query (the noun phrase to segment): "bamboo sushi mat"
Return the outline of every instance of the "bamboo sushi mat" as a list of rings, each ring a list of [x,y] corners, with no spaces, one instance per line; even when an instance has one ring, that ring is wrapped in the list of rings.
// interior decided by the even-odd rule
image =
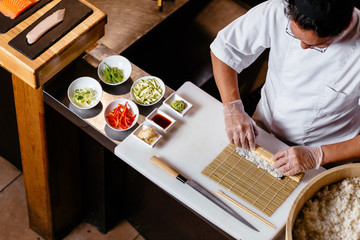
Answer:
[[[234,144],[229,144],[201,173],[215,182],[230,191],[234,194],[260,210],[270,217],[276,209],[281,205],[296,187],[300,183],[288,177],[285,177],[281,180],[274,177],[264,170],[257,167],[257,165],[249,161],[235,151],[236,147]]]

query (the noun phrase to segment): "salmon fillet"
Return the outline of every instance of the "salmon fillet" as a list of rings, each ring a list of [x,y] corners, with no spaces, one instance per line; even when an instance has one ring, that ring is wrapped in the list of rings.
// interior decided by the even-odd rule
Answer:
[[[24,11],[36,3],[40,1],[41,0],[4,0],[0,1],[0,11],[6,16],[12,18],[10,19],[14,19],[18,16]]]
[[[27,41],[29,44],[33,44],[35,42],[43,35],[52,28],[56,26],[58,24],[63,21],[65,13],[65,9],[60,9],[55,12],[43,20],[37,25],[26,35]]]

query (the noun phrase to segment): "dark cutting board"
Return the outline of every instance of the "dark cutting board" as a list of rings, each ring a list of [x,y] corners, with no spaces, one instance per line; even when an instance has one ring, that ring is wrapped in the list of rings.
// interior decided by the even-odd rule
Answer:
[[[9,42],[10,47],[11,46],[29,58],[34,59],[50,47],[57,41],[70,31],[80,23],[94,11],[90,8],[77,0],[63,0],[47,12],[35,22],[31,25]],[[47,32],[36,42],[31,45],[27,43],[26,35],[29,32],[44,19],[56,11],[64,8],[66,9],[64,19],[63,21]]]
[[[13,19],[7,17],[0,13],[0,33],[4,33],[25,19],[44,6],[48,3],[52,1],[53,0],[41,0],[35,4],[20,14],[17,18]]]

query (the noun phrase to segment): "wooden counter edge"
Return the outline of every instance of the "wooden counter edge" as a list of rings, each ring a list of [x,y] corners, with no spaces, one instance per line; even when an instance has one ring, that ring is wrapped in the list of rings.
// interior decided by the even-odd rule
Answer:
[[[58,51],[57,56],[53,58],[41,67],[38,71],[36,75],[36,83],[35,88],[41,86],[45,83],[75,59],[82,54],[86,52],[89,47],[90,49],[95,42],[105,35],[105,25],[107,22],[107,17],[106,13],[97,8],[90,3],[84,0],[78,0],[89,7],[93,9],[94,12],[86,19],[81,23],[85,25],[91,24],[91,27],[85,30],[81,30],[82,32],[78,37],[76,33],[68,45],[55,50]],[[80,24],[65,36],[70,35],[79,28],[83,28]]]
[[[60,71],[64,68],[83,53],[98,40],[104,35],[104,27],[107,21],[102,21],[93,28],[89,29],[89,31],[78,38],[68,47],[64,49],[58,56],[57,58],[53,58],[37,72],[35,76],[36,82],[32,87],[37,88],[43,85]]]
[[[50,79],[76,58],[80,56],[88,48],[103,36],[104,36],[104,29],[107,22],[107,14],[84,0],[78,0],[80,1],[89,7],[93,9],[93,13],[43,53],[35,59],[32,60],[23,55],[8,45],[9,37],[7,34],[15,34],[13,33],[5,33],[1,42],[0,51],[1,57],[0,62],[1,66],[9,72],[21,79],[33,88],[38,88]]]

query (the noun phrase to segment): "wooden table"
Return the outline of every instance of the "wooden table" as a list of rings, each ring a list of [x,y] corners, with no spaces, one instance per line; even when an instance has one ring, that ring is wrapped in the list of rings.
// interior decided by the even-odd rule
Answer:
[[[93,9],[93,13],[77,26],[37,58],[32,61],[8,45],[8,42],[47,11],[61,1],[59,0],[54,0],[4,34],[0,34],[0,65],[12,74],[13,85],[22,162],[29,215],[30,227],[47,239],[54,239],[59,237],[64,230],[70,228],[72,223],[61,220],[56,221],[56,217],[61,215],[54,214],[57,210],[64,207],[62,202],[55,206],[54,201],[53,193],[56,192],[56,187],[52,188],[49,181],[49,174],[51,170],[51,166],[47,146],[44,116],[43,91],[43,85],[104,35],[104,29],[107,19],[106,14],[91,4],[84,0],[79,0],[83,3]],[[69,217],[65,219],[71,219],[78,206],[75,200],[73,205],[69,200],[66,204],[68,211],[61,213]]]
[[[159,12],[156,2],[147,0],[135,1],[122,0],[115,3],[111,1],[105,4],[95,0],[78,0],[93,9],[94,13],[87,18],[37,58],[32,61],[8,45],[9,41],[35,21],[52,7],[61,1],[54,0],[7,32],[0,35],[0,66],[12,74],[13,88],[15,100],[20,145],[30,223],[30,227],[46,239],[59,239],[65,236],[83,217],[83,200],[78,191],[82,191],[81,180],[77,175],[81,167],[79,163],[72,162],[74,156],[70,157],[71,150],[75,150],[76,146],[66,149],[78,139],[63,140],[62,153],[57,157],[57,145],[51,141],[51,129],[55,127],[64,128],[64,124],[60,126],[49,124],[47,119],[53,117],[52,110],[47,107],[49,105],[66,117],[70,114],[74,115],[69,107],[58,102],[44,90],[48,82],[57,82],[64,81],[57,78],[60,72],[85,52],[89,53],[83,58],[94,67],[104,58],[110,54],[117,54],[125,49],[187,3],[190,0],[168,1],[164,2],[163,12]],[[103,144],[111,151],[122,141],[108,137],[99,116],[86,120],[79,118],[80,124],[90,131],[90,135]],[[116,34],[108,33],[98,44],[94,43],[104,36],[105,27],[108,17],[103,11],[110,12],[111,24],[119,24],[118,17],[123,16],[124,21]],[[147,74],[133,64],[133,72],[132,81],[139,77]],[[104,93],[104,104],[116,97]],[[64,132],[67,137],[73,137],[69,130]],[[145,113],[138,121],[143,122]],[[111,46],[109,39],[117,44]],[[171,93],[171,89],[167,88],[167,95]],[[107,231],[105,227],[99,230]],[[109,44],[109,48],[102,44]],[[102,210],[100,214],[106,214]],[[128,97],[125,93],[124,97]]]
[[[150,239],[162,239],[162,236],[171,236],[180,231],[184,232],[173,239],[178,239],[189,234],[195,236],[202,236],[208,239],[219,239],[232,238],[215,225],[199,216],[197,212],[190,210],[180,202],[169,195],[156,185],[139,174],[138,169],[134,168],[123,159],[113,154],[115,147],[121,146],[134,129],[145,120],[146,116],[155,108],[162,107],[162,102],[174,91],[167,86],[164,98],[158,103],[149,107],[139,107],[139,118],[136,126],[132,129],[120,133],[111,130],[105,123],[103,113],[107,104],[115,99],[122,98],[130,99],[129,95],[131,84],[138,78],[149,74],[132,63],[133,70],[129,80],[119,86],[108,86],[102,83],[103,91],[103,96],[99,105],[92,109],[84,111],[79,110],[70,103],[66,95],[66,89],[73,80],[85,73],[89,76],[96,78],[96,69],[83,60],[78,65],[60,74],[57,78],[62,79],[68,79],[63,82],[55,81],[45,87],[44,92],[44,101],[58,112],[64,116],[90,136],[97,143],[86,142],[86,152],[83,156],[86,160],[86,165],[91,166],[90,173],[86,169],[83,175],[89,175],[85,185],[90,186],[91,190],[86,197],[91,206],[88,210],[93,215],[85,220],[96,226],[101,232],[106,233],[114,213],[121,217],[124,217],[137,228],[139,232]],[[115,181],[123,180],[123,186],[111,186],[113,181],[108,178],[115,178]],[[121,197],[117,198],[108,193],[113,191],[120,192]],[[109,49],[105,49],[104,56],[115,54]],[[155,211],[158,217],[155,221],[150,221]],[[109,197],[117,205],[123,205],[119,207],[109,203]],[[176,219],[172,217],[171,211],[177,212]],[[106,147],[111,154],[107,154],[101,148]],[[139,186],[147,192],[138,191]],[[140,149],[139,154],[145,153],[144,149]],[[85,70],[80,70],[84,64]],[[159,204],[160,200],[164,204]]]

